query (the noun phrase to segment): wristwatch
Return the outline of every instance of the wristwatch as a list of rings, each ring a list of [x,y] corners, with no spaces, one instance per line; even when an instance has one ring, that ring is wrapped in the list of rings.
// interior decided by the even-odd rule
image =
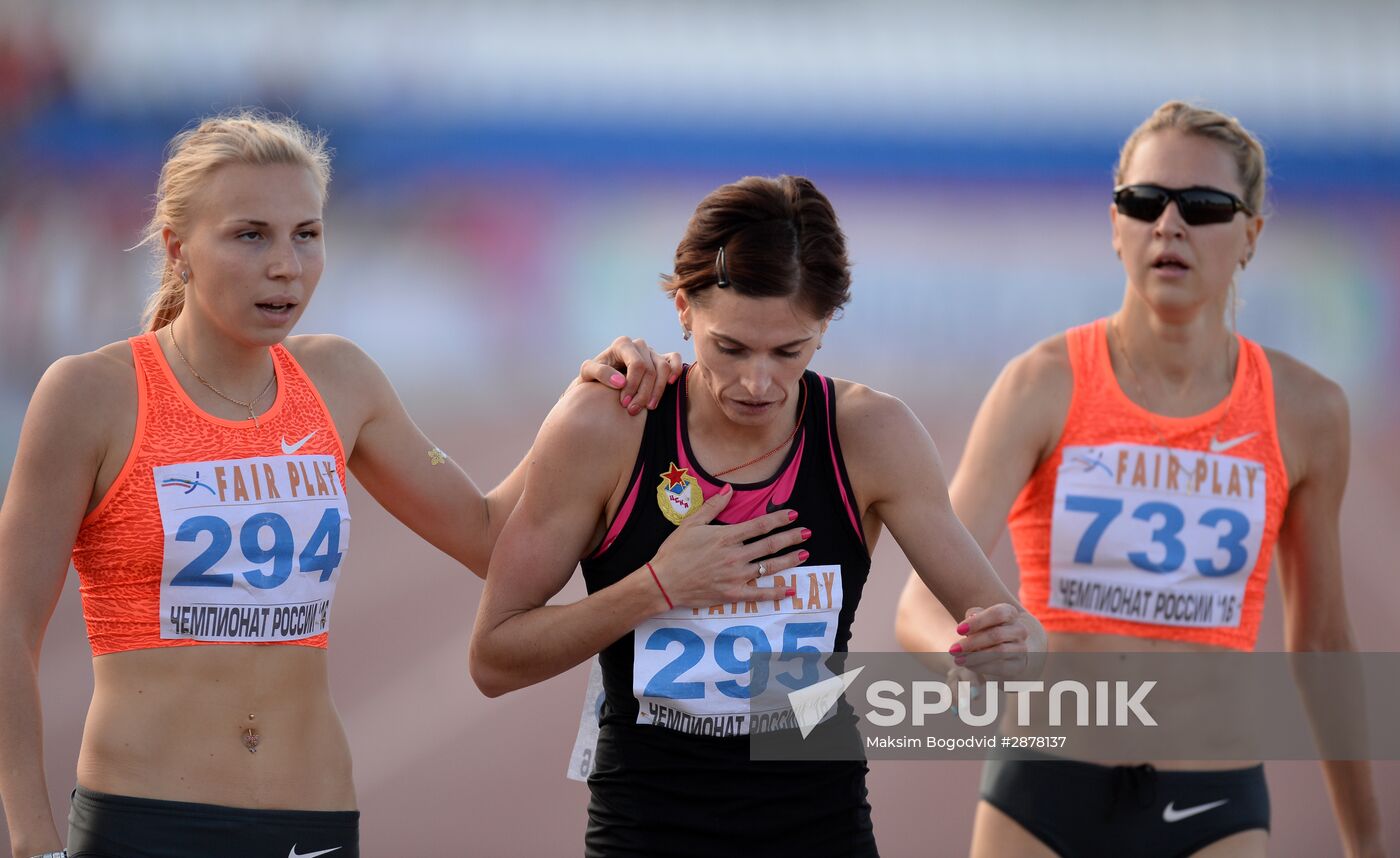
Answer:
[[[33,856],[31,858],[68,858],[66,850],[61,850],[57,851],[52,851]]]

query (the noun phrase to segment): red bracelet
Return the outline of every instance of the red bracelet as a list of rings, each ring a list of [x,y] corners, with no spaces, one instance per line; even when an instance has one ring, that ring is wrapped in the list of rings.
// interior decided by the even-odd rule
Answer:
[[[668,609],[674,609],[674,606],[666,592],[662,586],[650,562],[646,562],[645,564],[652,576],[658,588],[661,592],[668,606]]]

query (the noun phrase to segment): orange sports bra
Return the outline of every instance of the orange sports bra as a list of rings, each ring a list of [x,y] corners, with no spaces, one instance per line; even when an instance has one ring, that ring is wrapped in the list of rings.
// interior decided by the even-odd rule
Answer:
[[[198,408],[178,383],[152,332],[130,339],[138,393],[136,431],[131,450],[115,482],[80,527],[73,553],[93,656],[138,649],[218,643],[292,644],[325,648],[338,570],[348,546],[350,519],[346,502],[344,451],[329,413],[311,380],[281,344],[270,348],[278,384],[275,402],[257,421],[217,419]]]
[[[1268,572],[1288,496],[1288,481],[1277,437],[1272,374],[1263,348],[1241,336],[1234,383],[1227,398],[1202,414],[1178,419],[1152,414],[1129,399],[1117,383],[1109,357],[1105,319],[1067,331],[1067,346],[1073,374],[1073,394],[1061,439],[1052,454],[1039,465],[1013,505],[1008,522],[1021,573],[1020,599],[1049,631],[1113,634],[1194,642],[1251,651],[1257,639]]]

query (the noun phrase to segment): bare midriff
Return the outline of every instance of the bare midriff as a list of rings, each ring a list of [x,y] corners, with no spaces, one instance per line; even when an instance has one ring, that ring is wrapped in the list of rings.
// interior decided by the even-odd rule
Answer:
[[[1109,634],[1051,632],[1047,635],[1049,652],[1074,653],[1178,653],[1235,652],[1222,647],[1185,641],[1146,638]],[[1200,675],[1192,678],[1193,689],[1174,688],[1171,697],[1157,696],[1152,702],[1151,713],[1160,723],[1170,723],[1173,706],[1190,707],[1195,710],[1211,699],[1212,689],[1229,678],[1203,669]],[[1140,759],[1096,760],[1092,761],[1102,765],[1136,765],[1148,763],[1161,770],[1219,770],[1245,768],[1256,764],[1257,760],[1199,759],[1144,760]],[[1094,730],[1103,728],[1065,726],[1039,730],[1068,736],[1067,748],[1092,746]],[[1018,728],[1010,717],[1002,718],[1002,731],[1009,735],[1026,732],[1024,728]],[[1072,751],[1058,755],[1073,758]],[[1174,679],[1178,685],[1182,679],[1174,674]],[[1076,742],[1076,729],[1081,733]],[[1143,679],[1153,678],[1144,674]],[[1210,663],[1202,662],[1203,668]]]
[[[95,686],[78,762],[77,779],[81,786],[101,793],[247,808],[303,810],[353,810],[356,806],[348,742],[330,697],[325,649],[295,646],[258,646],[242,644],[137,650],[100,656],[93,660]]]

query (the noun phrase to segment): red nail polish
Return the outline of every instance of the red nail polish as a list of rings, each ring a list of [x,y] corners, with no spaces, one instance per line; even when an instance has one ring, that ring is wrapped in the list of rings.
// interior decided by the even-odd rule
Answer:
[[[788,516],[790,522],[795,521],[798,517],[798,513],[795,511],[789,511]]]
[[[627,407],[632,400],[632,395],[626,395],[622,398],[621,403],[623,407]]]
[[[798,553],[798,559],[800,563],[806,561],[810,557],[810,553],[805,550],[800,550]]]
[[[801,538],[804,540],[810,539],[812,533],[810,529],[803,528],[801,532]]]
[[[958,626],[956,630],[958,634],[963,635],[967,634],[969,627],[968,623],[964,622]]]
[[[956,654],[961,653],[962,649],[961,644],[955,643],[950,647],[948,651],[952,654]]]
[[[954,656],[955,665],[956,664],[960,666],[966,663],[966,656],[960,654]]]
[[[788,588],[785,592],[785,597],[792,597],[796,595],[796,591],[795,588]]]

